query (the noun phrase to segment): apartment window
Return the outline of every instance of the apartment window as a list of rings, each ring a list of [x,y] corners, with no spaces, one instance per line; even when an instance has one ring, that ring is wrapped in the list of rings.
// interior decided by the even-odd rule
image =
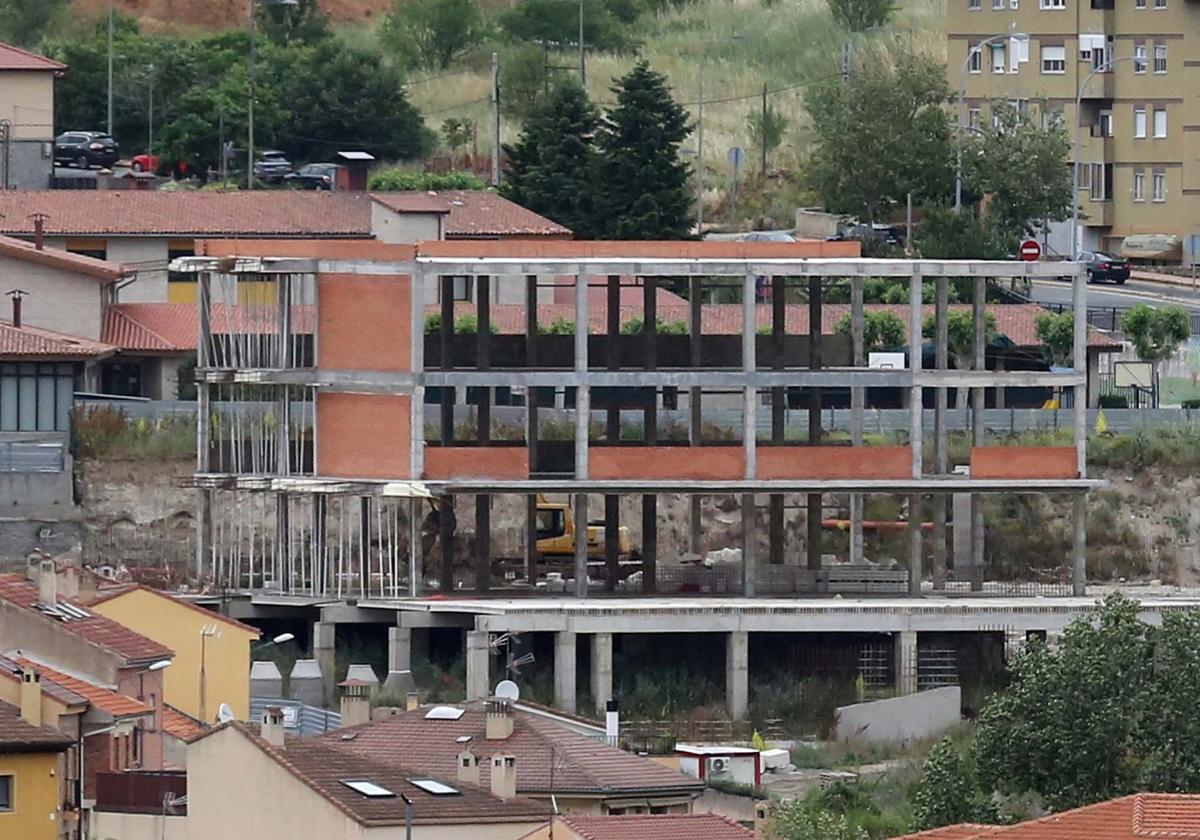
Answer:
[[[1164,44],[1156,44],[1154,47],[1154,72],[1157,74],[1165,74],[1167,71],[1167,46]]]
[[[1095,164],[1087,163],[1081,163],[1078,169],[1078,188],[1082,191],[1090,191],[1092,182],[1091,178],[1092,174],[1092,170]]]
[[[14,810],[13,797],[14,776],[10,775],[0,775],[0,812],[6,812]]]
[[[990,44],[991,54],[991,63],[992,73],[997,74],[1004,74],[1006,65],[1006,46],[1003,44]]]
[[[980,10],[982,5],[981,0],[968,0],[968,9],[971,11]]]
[[[1099,137],[1114,137],[1113,115],[1111,109],[1105,109],[1100,111],[1097,125]]]
[[[1147,69],[1147,48],[1145,44],[1135,44],[1133,52],[1133,65],[1134,73],[1139,74],[1144,74]]]
[[[1006,4],[1005,0],[992,0],[992,10],[1003,10],[1006,8]]]
[[[1160,170],[1152,172],[1152,199],[1156,202],[1164,202],[1166,199],[1166,189],[1165,172]]]
[[[1163,138],[1167,137],[1167,112],[1165,108],[1155,108],[1153,112],[1153,136],[1156,138]]]
[[[1145,138],[1147,135],[1147,127],[1146,110],[1143,108],[1136,108],[1134,111],[1134,138]]]
[[[1115,4],[1114,0],[1091,0],[1091,8],[1094,9],[1109,10],[1114,9]]]
[[[981,108],[970,108],[968,111],[968,124],[971,129],[979,129],[981,125]]]
[[[1012,108],[1016,118],[1016,125],[1023,125],[1028,118],[1029,104],[1029,99],[1017,98],[1019,99],[1010,99],[1008,102],[1009,107]]]
[[[1043,10],[1062,10],[1066,8],[1066,0],[1039,0],[1039,8]]]
[[[1019,0],[1010,0],[1009,5],[1011,10],[1019,10]]]
[[[1134,0],[1134,9],[1145,9],[1147,4],[1146,5],[1146,0]]]
[[[1145,201],[1145,172],[1142,170],[1134,170],[1133,175],[1132,200],[1136,202],[1141,202]]]
[[[1062,110],[1048,105],[1043,105],[1041,111],[1041,126],[1043,130],[1048,130],[1060,128],[1063,124],[1064,116]]]
[[[969,73],[982,73],[982,51],[975,45],[969,46],[968,69]]]
[[[1111,163],[1093,164],[1091,196],[1094,201],[1107,201],[1112,199],[1112,187],[1114,167]]]
[[[1167,0],[1154,0],[1154,10],[1165,10],[1167,7]]]
[[[1041,72],[1044,74],[1065,74],[1066,70],[1066,58],[1064,46],[1043,46],[1041,49]]]

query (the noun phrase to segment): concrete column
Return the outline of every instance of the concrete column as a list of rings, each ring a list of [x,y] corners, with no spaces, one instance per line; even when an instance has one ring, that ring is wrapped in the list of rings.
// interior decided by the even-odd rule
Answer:
[[[647,594],[654,593],[657,587],[658,524],[657,511],[657,494],[642,494],[642,592]]]
[[[852,363],[855,368],[867,367],[864,337],[865,321],[863,298],[864,279],[860,276],[853,276],[851,280],[851,327],[853,356]],[[864,498],[862,494],[854,493],[850,499],[850,522],[849,545],[851,563],[860,565],[864,560],[863,536]],[[851,391],[851,446],[863,446],[865,396],[865,388],[855,386]]]
[[[466,700],[473,700],[486,699],[490,693],[489,676],[490,654],[487,631],[469,630],[466,634]]]
[[[968,579],[972,560],[971,513],[971,495],[967,493],[954,493],[951,498],[952,506],[953,562],[956,580],[960,581]]]
[[[475,526],[476,530],[474,542],[475,556],[475,564],[474,575],[476,592],[485,592],[490,591],[491,573],[491,495],[475,495]]]
[[[689,548],[690,552],[702,557],[704,552],[702,512],[702,497],[692,494],[689,498]]]
[[[818,371],[822,369],[822,299],[823,295],[822,278],[816,275],[808,277],[809,341],[809,370]],[[823,516],[823,499],[821,493],[809,493],[806,497],[806,540],[807,568],[818,571],[821,567],[821,520]],[[813,387],[809,389],[808,410],[808,446],[819,446],[822,439],[821,414],[822,406],[822,392],[820,387]]]
[[[916,693],[917,689],[918,653],[918,635],[916,631],[898,631],[894,634],[895,644],[895,687],[897,694],[904,695]]]
[[[416,686],[412,676],[412,628],[398,626],[388,628],[388,671],[381,690],[391,694],[404,695]]]
[[[576,633],[571,631],[560,631],[555,634],[554,663],[554,703],[556,708],[573,714],[577,709],[576,695],[577,665],[576,660]]]
[[[972,562],[971,591],[982,591],[984,574],[985,538],[983,498],[973,494],[971,506],[971,528]],[[975,277],[973,299],[973,369],[979,371],[986,370],[986,277]],[[982,447],[985,443],[984,413],[985,409],[985,388],[971,388],[972,408],[972,447]]]
[[[573,513],[575,532],[574,574],[575,580],[574,593],[576,597],[585,598],[588,594],[588,571],[587,567],[588,551],[587,539],[588,517],[588,498],[586,493],[578,493],[573,496]]]
[[[737,720],[744,718],[748,708],[748,631],[731,631],[726,638],[726,698],[728,713],[732,719]]]
[[[756,369],[756,276],[749,271],[743,278],[742,295],[743,325],[742,348],[742,365],[744,374],[753,374]],[[745,479],[754,480],[757,476],[757,447],[756,424],[757,392],[755,387],[748,385],[743,388],[743,444],[745,459]]]
[[[946,495],[933,496],[934,512],[934,529],[932,578],[934,591],[944,590],[947,564],[947,509],[949,501]],[[936,278],[935,327],[935,364],[938,371],[946,371],[949,365],[948,334],[948,310],[949,278],[942,275]],[[948,428],[947,424],[948,390],[940,386],[935,393],[935,458],[936,474],[943,475],[949,473],[948,454]]]
[[[605,704],[613,695],[613,634],[605,632],[592,634],[591,643],[591,693],[595,711],[599,714],[605,713]]]
[[[755,495],[751,493],[741,495],[741,507],[743,531],[742,541],[743,579],[743,596],[748,597],[754,597],[756,590],[756,548],[757,544]]]
[[[1081,596],[1086,595],[1086,562],[1087,534],[1086,529],[1087,499],[1085,494],[1078,492],[1073,498],[1072,518],[1073,522],[1073,540],[1072,555],[1073,561],[1072,590],[1074,595]]]
[[[335,677],[336,624],[318,621],[313,623],[311,648],[312,656],[317,662],[321,672],[323,684],[322,694],[326,707],[333,700]]]
[[[909,595],[916,597],[921,596],[923,545],[922,523],[923,525],[922,502],[921,494],[912,494],[909,498],[909,522],[908,526],[909,542]]]

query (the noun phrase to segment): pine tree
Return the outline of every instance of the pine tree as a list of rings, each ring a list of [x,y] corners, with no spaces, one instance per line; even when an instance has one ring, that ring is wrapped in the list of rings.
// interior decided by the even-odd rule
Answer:
[[[651,70],[645,60],[640,62],[612,88],[618,103],[606,116],[598,138],[600,154],[600,183],[603,188],[602,200],[603,237],[611,239],[680,239],[688,236],[692,225],[692,199],[688,187],[690,166],[679,157],[679,146],[691,132],[686,112],[672,97],[665,76]]]
[[[976,814],[974,803],[976,787],[954,743],[948,738],[943,738],[931,750],[926,761],[921,779],[913,798],[913,830],[922,831],[972,820]]]
[[[578,85],[562,84],[548,98],[535,107],[526,120],[517,143],[503,148],[509,162],[502,193],[508,198],[571,229],[579,239],[589,239],[598,237],[595,187],[596,155],[593,140],[600,119],[598,111]]]

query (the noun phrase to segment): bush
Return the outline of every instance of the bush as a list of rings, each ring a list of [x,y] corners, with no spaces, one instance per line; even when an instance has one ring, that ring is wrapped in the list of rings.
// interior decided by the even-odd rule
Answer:
[[[86,458],[169,459],[194,456],[196,444],[195,420],[191,417],[173,417],[132,420],[119,410],[108,407],[90,408],[77,408],[72,413],[72,426],[79,455]]]
[[[688,335],[688,324],[686,320],[680,319],[669,321],[657,317],[656,322],[656,333],[664,335]],[[643,333],[645,328],[644,320],[639,317],[635,317],[621,325],[620,332],[626,335],[639,335]]]
[[[369,179],[369,190],[385,192],[459,190],[483,190],[486,186],[485,182],[470,172],[453,172],[442,174],[398,168],[383,168],[372,172]]]
[[[539,324],[538,329],[538,335],[575,335],[575,323],[562,316],[560,316],[549,324]]]
[[[1200,408],[1200,399],[1196,398],[1191,399],[1186,399],[1181,402],[1181,407],[1187,409],[1195,409]]]
[[[1098,403],[1099,408],[1120,409],[1125,409],[1129,407],[1129,400],[1125,395],[1117,394],[1103,394],[1099,396]]]

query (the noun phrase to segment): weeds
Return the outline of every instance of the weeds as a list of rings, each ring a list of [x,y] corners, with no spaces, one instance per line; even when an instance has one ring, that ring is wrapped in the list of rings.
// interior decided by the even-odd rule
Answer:
[[[78,454],[87,458],[131,459],[136,460],[160,460],[194,457],[196,450],[196,425],[193,417],[165,417],[152,420],[141,418],[134,420],[119,410],[107,407],[77,408],[72,413],[72,423]]]

